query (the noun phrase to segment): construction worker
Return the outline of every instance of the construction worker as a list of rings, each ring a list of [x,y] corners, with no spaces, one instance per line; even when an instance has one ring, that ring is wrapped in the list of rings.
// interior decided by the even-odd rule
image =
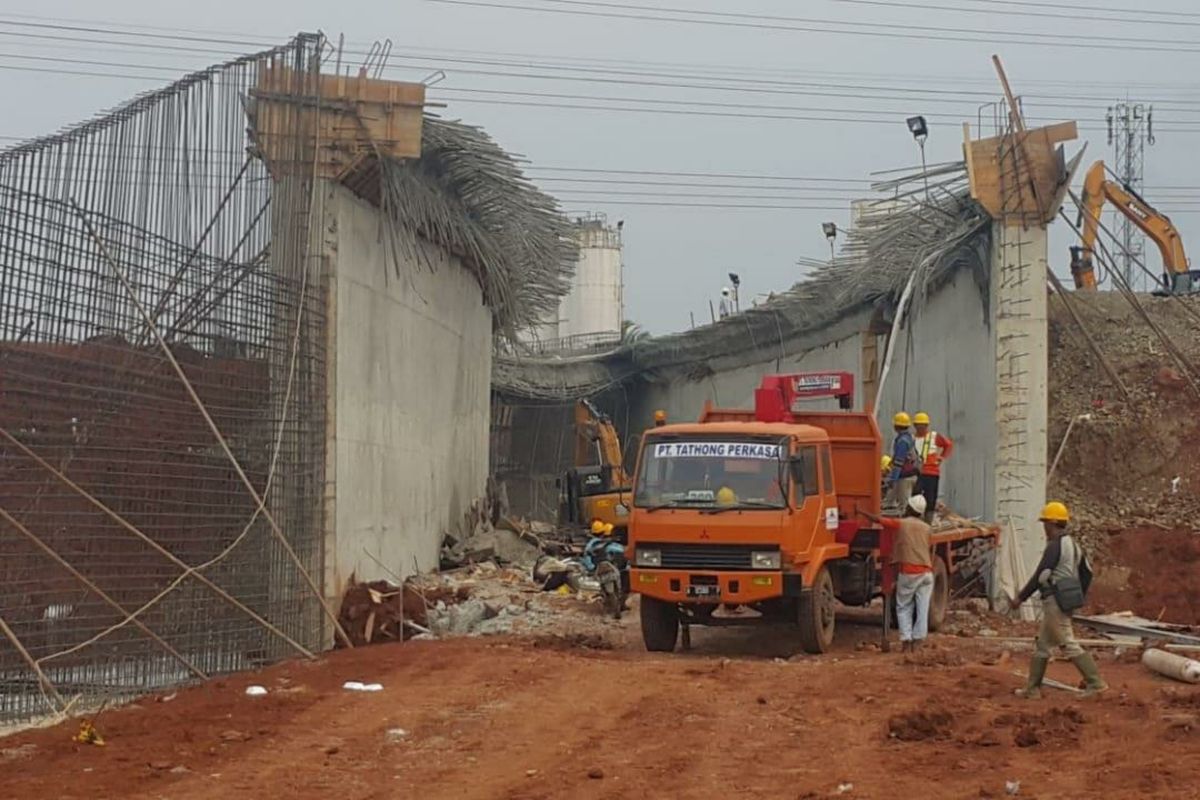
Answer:
[[[903,517],[899,519],[878,516],[864,511],[864,516],[895,532],[891,561],[897,570],[895,602],[902,652],[911,652],[917,649],[928,635],[929,610],[935,581],[931,553],[931,527],[923,520],[926,510],[925,498],[919,494],[908,498]]]
[[[1017,693],[1032,700],[1041,696],[1040,688],[1054,647],[1059,647],[1085,679],[1084,695],[1089,696],[1105,691],[1108,687],[1101,677],[1095,660],[1076,642],[1070,616],[1083,602],[1092,575],[1081,547],[1067,532],[1070,516],[1067,508],[1062,502],[1052,501],[1045,505],[1040,516],[1047,543],[1041,559],[1029,581],[1018,596],[1009,600],[1010,609],[1015,610],[1038,590],[1041,596],[1043,613],[1029,670],[1027,685]]]
[[[896,412],[893,418],[893,426],[896,434],[892,449],[892,467],[888,479],[887,505],[899,511],[907,508],[908,500],[912,495],[919,472],[919,467],[913,435],[910,431],[911,417],[905,412]]]
[[[914,443],[920,466],[915,489],[916,493],[925,497],[927,509],[925,519],[926,523],[932,523],[938,498],[940,478],[941,463],[950,457],[954,445],[952,440],[930,429],[930,416],[925,412],[919,412],[914,416],[913,421],[915,430]]]
[[[667,418],[665,410],[659,409],[654,412],[654,427],[661,427],[667,424]]]
[[[887,493],[888,479],[891,471],[892,463],[892,457],[884,454],[881,458],[881,495]]]

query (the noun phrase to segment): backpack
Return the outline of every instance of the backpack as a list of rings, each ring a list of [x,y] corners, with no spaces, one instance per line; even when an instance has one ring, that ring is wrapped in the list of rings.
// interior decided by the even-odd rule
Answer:
[[[1054,580],[1051,585],[1056,602],[1061,610],[1067,614],[1071,614],[1084,606],[1086,602],[1086,598],[1093,574],[1085,552],[1072,536],[1070,540],[1072,547],[1078,554],[1077,577],[1068,577]],[[1060,551],[1060,561],[1062,556]]]
[[[922,461],[918,453],[914,437],[910,433],[905,433],[901,436],[907,436],[910,444],[907,456],[904,461],[900,466],[900,473],[901,477],[909,477],[920,474],[922,465]]]

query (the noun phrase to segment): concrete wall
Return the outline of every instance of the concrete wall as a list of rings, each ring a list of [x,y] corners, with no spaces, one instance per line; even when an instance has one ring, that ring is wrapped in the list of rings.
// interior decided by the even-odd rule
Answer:
[[[877,416],[882,431],[891,431],[891,417],[896,411],[927,412],[931,417],[933,429],[955,440],[953,457],[944,467],[939,496],[960,514],[993,519],[995,462],[994,369],[989,307],[970,270],[959,270],[948,284],[914,307],[912,324],[898,336]]]
[[[326,590],[337,598],[352,574],[359,580],[387,579],[437,567],[442,532],[456,525],[473,500],[483,494],[487,473],[492,321],[477,281],[456,259],[422,242],[433,267],[408,260],[396,275],[381,236],[379,211],[341,187],[330,187],[325,202],[327,271],[330,275],[329,374],[330,387],[327,498],[333,502],[328,512]]]
[[[891,431],[890,418],[898,410],[929,412],[937,430],[954,439],[957,449],[944,474],[942,496],[957,512],[970,516],[990,516],[995,462],[994,363],[987,301],[970,270],[962,269],[932,295],[915,303],[910,325],[900,329],[878,412],[881,430]],[[708,363],[712,374],[700,380],[669,374],[637,391],[632,417],[649,420],[655,408],[664,408],[672,420],[695,420],[706,399],[725,406],[750,407],[761,376],[768,373],[834,370],[853,372],[859,389],[856,406],[863,407],[862,379],[863,337],[867,335],[871,312],[867,309],[844,319],[825,330],[784,342],[779,356],[746,364],[744,358],[730,357]],[[882,363],[886,336],[876,337]]]

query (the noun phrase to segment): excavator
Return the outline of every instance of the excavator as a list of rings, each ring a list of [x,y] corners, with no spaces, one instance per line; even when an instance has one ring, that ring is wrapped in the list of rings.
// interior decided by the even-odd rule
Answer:
[[[1108,178],[1106,166],[1100,159],[1091,166],[1086,175],[1078,226],[1082,232],[1082,246],[1071,246],[1071,270],[1076,290],[1096,291],[1097,283],[1093,258],[1101,213],[1105,202],[1110,203],[1153,241],[1160,250],[1163,264],[1163,287],[1155,294],[1189,294],[1193,292],[1194,281],[1198,276],[1191,271],[1179,232],[1167,216],[1158,211],[1130,187]]]
[[[620,438],[611,418],[602,412],[588,399],[582,399],[575,406],[575,427],[576,433],[575,466],[567,471],[560,483],[560,515],[563,522],[587,527],[596,521],[612,526],[613,534],[619,541],[624,542],[628,516],[628,496],[632,481],[623,466],[623,456]]]

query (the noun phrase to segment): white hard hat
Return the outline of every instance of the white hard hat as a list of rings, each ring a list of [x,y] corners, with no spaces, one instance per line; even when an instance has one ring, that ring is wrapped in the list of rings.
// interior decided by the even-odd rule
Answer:
[[[721,293],[723,294],[721,295],[726,295],[730,294],[730,289],[728,288],[722,288]]]
[[[922,495],[913,495],[908,501],[909,508],[918,515],[924,515],[927,509],[927,503],[926,498]]]

